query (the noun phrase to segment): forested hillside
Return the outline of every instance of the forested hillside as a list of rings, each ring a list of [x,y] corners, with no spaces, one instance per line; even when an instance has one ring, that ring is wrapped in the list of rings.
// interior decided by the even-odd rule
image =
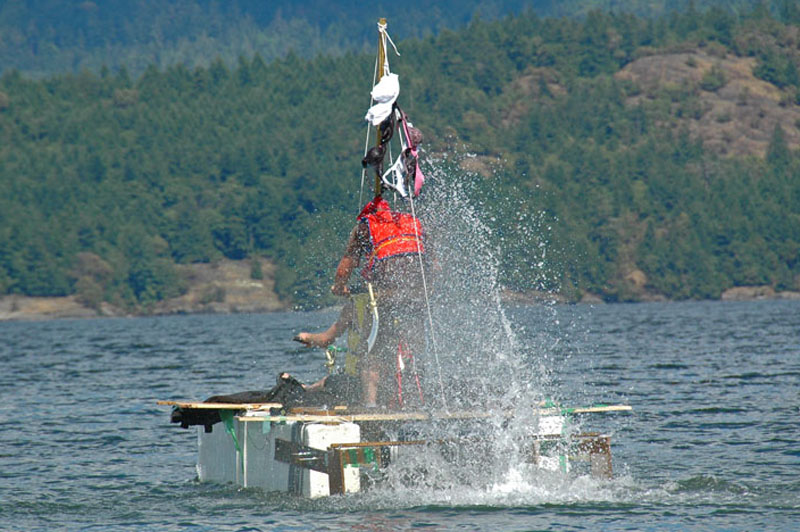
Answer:
[[[461,29],[475,16],[489,21],[530,10],[541,17],[581,17],[593,9],[623,11],[641,16],[652,17],[694,6],[700,10],[716,5],[734,14],[749,11],[759,0],[559,0],[445,0],[434,2],[407,0],[400,2],[368,2],[349,0],[272,0],[268,1],[156,0],[14,0],[0,3],[0,72],[15,68],[33,76],[88,70],[97,73],[104,66],[114,69],[124,65],[133,76],[139,76],[150,64],[162,69],[181,63],[190,68],[208,65],[218,57],[232,67],[240,55],[250,57],[257,52],[267,62],[291,52],[306,58],[319,54],[340,55],[348,51],[362,52],[373,48],[375,20],[383,16],[392,21],[393,32],[405,38],[436,35],[443,29]],[[793,0],[774,0],[769,3],[774,15],[781,17]]]
[[[457,179],[473,179],[503,243],[503,281],[512,289],[544,288],[576,298],[588,291],[612,300],[633,300],[658,294],[671,298],[714,298],[731,286],[757,284],[783,290],[800,288],[800,203],[798,137],[800,9],[785,9],[779,22],[764,8],[740,18],[722,10],[694,11],[651,19],[591,12],[583,19],[544,19],[530,13],[498,21],[474,21],[466,29],[413,40],[395,33],[402,56],[392,63],[401,76],[405,108],[426,135],[427,166],[442,153]],[[7,71],[0,79],[0,294],[57,295],[77,293],[90,305],[104,301],[139,309],[186,289],[174,264],[263,256],[278,263],[276,286],[282,298],[306,305],[322,302],[355,205],[363,138],[362,118],[374,60],[371,54],[351,53],[305,60],[293,54],[270,63],[257,56],[240,58],[234,68],[219,60],[207,67],[150,68],[137,78],[124,69],[72,74],[37,80]],[[517,237],[524,217],[549,220],[549,260],[559,275],[542,276]],[[497,198],[518,197],[513,214]],[[740,145],[736,135],[748,131]]]

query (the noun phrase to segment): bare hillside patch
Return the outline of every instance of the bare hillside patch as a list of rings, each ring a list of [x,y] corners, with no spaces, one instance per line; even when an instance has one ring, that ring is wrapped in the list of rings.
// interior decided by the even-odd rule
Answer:
[[[689,92],[697,100],[691,113],[679,113],[674,126],[686,126],[693,135],[701,138],[707,148],[726,155],[751,155],[764,156],[776,125],[781,124],[788,145],[794,149],[800,147],[800,106],[794,104],[790,95],[777,87],[753,76],[756,59],[728,55],[713,56],[703,51],[650,55],[636,60],[614,75],[617,79],[633,81],[642,91],[628,100],[632,105],[655,99],[661,91]]]
[[[520,121],[530,110],[534,102],[565,95],[567,91],[560,83],[558,74],[555,70],[548,68],[529,67],[521,75],[506,86],[500,98],[500,125],[504,128],[509,128],[517,125]]]
[[[153,311],[158,314],[175,313],[210,312],[217,313],[274,311],[284,309],[285,305],[279,300],[274,290],[274,279],[275,265],[263,259],[247,259],[240,261],[225,260],[204,264],[192,264],[179,266],[182,274],[188,281],[189,289],[183,296],[160,302]],[[260,279],[254,279],[252,275],[254,266],[251,260],[258,260],[261,273]]]

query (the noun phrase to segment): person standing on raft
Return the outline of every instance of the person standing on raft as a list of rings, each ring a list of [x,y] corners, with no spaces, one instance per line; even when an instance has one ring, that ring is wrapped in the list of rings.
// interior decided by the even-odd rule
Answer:
[[[374,344],[361,361],[362,396],[365,406],[397,407],[423,401],[414,355],[421,352],[425,339],[424,323],[425,301],[420,257],[426,257],[421,221],[410,214],[393,211],[386,200],[377,196],[363,208],[349,237],[345,251],[338,265],[332,290],[335,295],[346,296],[350,294],[348,283],[352,272],[359,267],[362,257],[367,261],[361,273],[372,289],[377,310],[379,324]],[[403,374],[407,366],[410,370],[411,378],[403,382]]]

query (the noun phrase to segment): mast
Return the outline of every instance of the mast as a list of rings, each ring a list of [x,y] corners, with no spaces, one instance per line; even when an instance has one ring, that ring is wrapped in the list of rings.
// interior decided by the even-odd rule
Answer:
[[[386,182],[387,187],[399,192],[402,197],[408,197],[412,218],[416,219],[413,197],[418,194],[424,181],[424,176],[419,168],[419,161],[416,149],[419,140],[412,141],[406,115],[396,107],[395,101],[399,94],[399,85],[396,76],[389,71],[386,44],[387,40],[399,57],[400,54],[387,31],[387,20],[381,17],[378,21],[379,41],[375,69],[371,106],[365,118],[374,124],[376,131],[375,152],[374,161],[368,158],[369,130],[368,125],[365,143],[365,156],[362,162],[365,171],[368,164],[375,166],[374,194],[375,199],[381,198],[384,184],[382,161],[385,154],[381,148],[384,144],[380,121],[376,117],[383,117],[385,109],[380,109],[381,106],[390,105],[388,124],[391,129],[385,141],[386,145],[391,140],[393,128],[398,128],[402,153],[387,173],[392,173],[395,180],[393,184]],[[424,268],[420,243],[422,235],[417,233],[417,225],[414,225],[414,234],[417,244],[417,251],[430,333],[430,339],[438,373],[439,386],[443,407],[448,408],[436,342],[435,331]],[[377,308],[371,284],[369,282],[370,303],[373,308],[373,329],[368,340],[368,353],[371,348],[377,331],[375,326],[378,322]],[[396,79],[387,78],[390,84],[377,92],[381,96],[376,100],[376,89],[384,78],[392,74]],[[409,162],[402,158],[410,156],[413,163],[412,175],[408,176]],[[408,185],[402,183],[411,177],[411,190],[407,192]],[[363,191],[366,175],[362,172],[361,189]],[[394,121],[395,115],[399,122],[396,126]],[[359,206],[362,198],[359,192]]]
[[[385,34],[384,31],[387,26],[386,18],[380,18],[378,22],[379,34],[376,68],[377,70],[375,83],[379,83],[384,74],[386,61]],[[376,170],[374,181],[374,195],[377,197],[381,196],[382,190],[382,185],[379,173]],[[376,126],[376,146],[380,146],[381,142],[381,135],[380,126]]]

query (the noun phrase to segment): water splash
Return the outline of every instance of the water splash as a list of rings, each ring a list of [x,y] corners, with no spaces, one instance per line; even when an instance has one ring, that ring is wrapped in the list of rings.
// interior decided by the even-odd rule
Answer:
[[[546,243],[541,220],[531,215],[516,196],[498,197],[498,189],[485,184],[487,178],[459,169],[459,162],[464,156],[454,155],[437,162],[430,174],[432,183],[425,193],[424,204],[420,211],[428,236],[429,248],[435,257],[431,286],[431,297],[436,343],[440,350],[440,367],[427,369],[447,374],[450,387],[446,395],[453,408],[478,406],[491,408],[521,406],[520,401],[538,402],[545,398],[551,374],[541,355],[543,345],[523,346],[502,304],[504,265],[510,248],[528,250],[525,259],[537,265],[538,273],[528,281],[530,290],[541,290],[551,275],[545,267]],[[503,213],[513,213],[514,220],[501,220],[498,206]],[[510,235],[509,226],[515,227],[514,233]]]
[[[455,497],[468,504],[499,503],[523,496],[531,500],[570,499],[573,487],[565,477],[540,470],[525,461],[531,434],[537,432],[540,420],[535,415],[506,418],[502,413],[512,409],[521,412],[533,412],[544,400],[559,396],[553,382],[553,349],[560,343],[547,326],[529,343],[522,342],[503,304],[503,278],[516,276],[515,287],[543,292],[557,287],[558,267],[548,261],[549,224],[544,214],[535,212],[517,195],[503,196],[502,187],[486,186],[488,178],[460,170],[458,154],[439,160],[429,174],[429,185],[416,208],[427,232],[426,248],[434,257],[429,283],[434,341],[430,341],[425,361],[426,396],[451,412],[464,409],[496,412],[490,419],[470,423],[405,426],[398,435],[409,439],[458,440],[459,444],[398,451],[380,490],[388,490],[408,501],[405,495],[425,493],[424,500],[452,504]],[[525,271],[508,272],[507,263],[519,259],[519,253],[529,266]],[[551,305],[543,303],[542,321],[557,320]]]

